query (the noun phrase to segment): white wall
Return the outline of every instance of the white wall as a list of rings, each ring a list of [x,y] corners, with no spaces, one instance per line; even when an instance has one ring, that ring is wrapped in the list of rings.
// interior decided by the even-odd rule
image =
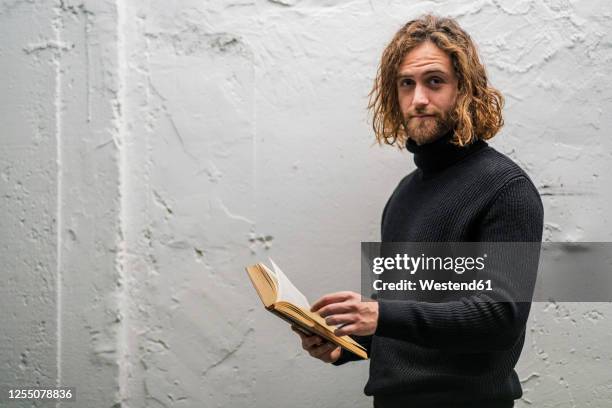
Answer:
[[[1,290],[0,385],[21,388],[60,384],[76,387],[80,406],[112,406],[119,390],[118,381],[117,330],[119,326],[119,312],[116,298],[118,275],[116,264],[119,238],[119,180],[118,152],[113,140],[117,138],[117,77],[116,4],[100,2],[85,4],[41,2],[4,2],[0,5],[1,53],[3,73],[1,82],[2,130],[2,239],[0,247],[4,282]]]
[[[0,84],[0,111],[2,126],[2,142],[0,146],[1,237],[0,252],[2,279],[0,290],[0,387],[27,383],[33,379],[46,383],[54,383],[57,376],[56,358],[58,325],[56,295],[57,290],[56,205],[57,187],[55,93],[56,89],[55,48],[43,45],[41,38],[54,39],[53,10],[42,8],[34,12],[34,5],[16,5],[3,3],[0,9],[0,58],[2,69]]]
[[[505,127],[491,144],[524,166],[544,196],[547,241],[610,241],[610,179],[612,84],[609,80],[612,51],[612,5],[602,1],[438,1],[432,2],[292,0],[90,2],[3,2],[0,6],[3,134],[1,174],[3,218],[0,251],[7,283],[1,288],[0,377],[6,385],[61,383],[77,387],[79,406],[184,407],[371,406],[361,390],[367,379],[367,362],[330,367],[306,356],[289,328],[263,310],[242,267],[272,256],[312,300],[329,291],[359,288],[359,242],[379,239],[380,211],[398,180],[414,168],[410,153],[375,147],[365,106],[380,54],[393,33],[407,20],[429,10],[455,17],[477,42],[491,80],[506,96]],[[610,304],[535,303],[518,369],[526,393],[519,407],[605,406],[612,397]]]

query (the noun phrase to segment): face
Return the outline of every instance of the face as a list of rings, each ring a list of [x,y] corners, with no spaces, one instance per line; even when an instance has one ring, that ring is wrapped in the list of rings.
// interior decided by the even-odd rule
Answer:
[[[407,136],[419,145],[433,142],[455,126],[449,117],[455,104],[458,92],[458,81],[454,72],[451,59],[448,54],[429,41],[425,41],[406,54],[398,70],[397,86],[399,103],[404,120]]]

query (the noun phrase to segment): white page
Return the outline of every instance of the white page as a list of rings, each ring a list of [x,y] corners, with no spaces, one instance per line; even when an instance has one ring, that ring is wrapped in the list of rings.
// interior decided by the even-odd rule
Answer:
[[[292,283],[289,279],[274,262],[270,257],[269,259],[273,268],[273,272],[275,276],[278,286],[278,299],[286,301],[310,311],[310,306],[307,299]]]
[[[307,299],[292,283],[289,279],[275,263],[271,258],[268,258],[272,266],[273,270],[271,271],[276,279],[278,290],[277,299],[287,301],[297,306],[299,306],[307,310],[310,310],[310,305]],[[347,324],[332,325],[331,327],[340,328]]]

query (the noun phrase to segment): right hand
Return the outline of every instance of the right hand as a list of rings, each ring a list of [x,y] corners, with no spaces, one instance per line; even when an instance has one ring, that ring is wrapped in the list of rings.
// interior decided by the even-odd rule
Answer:
[[[307,351],[311,356],[320,360],[326,363],[331,363],[335,362],[339,359],[341,352],[341,348],[321,337],[315,334],[309,335],[304,333],[292,324],[291,328],[301,339],[303,349]]]

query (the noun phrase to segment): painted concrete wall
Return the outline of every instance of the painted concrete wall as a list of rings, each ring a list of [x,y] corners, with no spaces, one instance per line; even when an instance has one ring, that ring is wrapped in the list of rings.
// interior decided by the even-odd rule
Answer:
[[[119,111],[118,107],[117,8],[115,3],[94,1],[86,3],[4,1],[0,7],[1,51],[3,74],[1,82],[2,130],[2,243],[0,247],[3,282],[0,300],[0,359],[0,386],[25,387],[62,385],[76,387],[79,407],[110,406],[119,398],[118,330],[120,319],[118,298],[119,272],[118,266],[120,191],[118,137]],[[39,406],[50,406],[55,404],[40,402]]]
[[[0,378],[19,383],[55,382],[78,387],[79,406],[183,407],[371,406],[361,391],[368,375],[365,362],[333,368],[304,355],[294,333],[262,309],[242,267],[272,256],[312,301],[328,291],[359,288],[359,242],[379,239],[379,215],[388,196],[400,178],[415,167],[409,153],[374,146],[365,105],[381,51],[396,29],[410,18],[430,10],[455,17],[475,38],[493,84],[506,95],[505,127],[491,144],[524,166],[544,196],[547,241],[611,241],[611,218],[606,210],[612,196],[610,184],[612,83],[608,79],[612,57],[612,5],[602,1],[441,1],[429,2],[290,0],[141,2],[91,0],[84,2],[1,2],[2,118],[5,125],[2,148],[2,239],[0,248],[6,279],[1,295]],[[606,406],[612,398],[610,304],[539,303],[533,306],[526,344],[518,369],[525,391],[521,407]]]
[[[3,127],[0,149],[1,234],[0,255],[2,270],[2,284],[0,290],[0,387],[35,382],[54,385],[57,374],[57,334],[58,330],[56,294],[58,287],[56,266],[58,262],[56,228],[57,199],[56,136],[55,94],[56,90],[56,67],[53,48],[43,50],[44,45],[38,46],[42,38],[54,39],[54,13],[51,7],[36,10],[34,5],[3,4],[0,9],[0,61],[2,68],[2,78],[0,82],[0,109]]]

